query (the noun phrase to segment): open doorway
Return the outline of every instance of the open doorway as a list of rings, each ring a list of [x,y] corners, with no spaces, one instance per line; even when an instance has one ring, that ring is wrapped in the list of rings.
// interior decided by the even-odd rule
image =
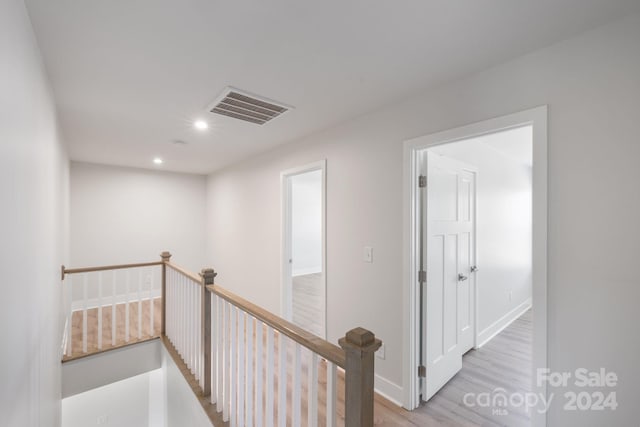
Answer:
[[[407,220],[405,234],[409,255],[407,259],[407,306],[408,344],[405,355],[408,364],[404,406],[408,409],[443,411],[442,403],[457,399],[457,410],[450,414],[452,422],[491,423],[514,425],[545,425],[544,415],[528,408],[482,407],[472,397],[483,393],[492,401],[496,393],[526,397],[527,392],[545,396],[545,390],[534,383],[534,370],[546,366],[546,107],[524,112],[409,141],[405,145],[405,159],[407,167]]]
[[[325,160],[298,168],[285,171],[281,174],[282,187],[282,314],[285,319],[322,338],[326,338],[326,318],[325,225],[325,202],[326,198],[325,185]]]

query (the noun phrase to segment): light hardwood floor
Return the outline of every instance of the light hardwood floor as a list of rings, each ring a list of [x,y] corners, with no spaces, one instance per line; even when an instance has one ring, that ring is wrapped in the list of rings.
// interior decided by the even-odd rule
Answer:
[[[292,296],[292,319],[293,323],[314,334],[323,337],[324,335],[325,300],[324,291],[321,279],[322,272],[292,277],[292,285],[293,289]]]
[[[410,412],[391,406],[390,402],[376,398],[376,425],[385,426],[498,426],[519,427],[530,426],[530,417],[519,408],[507,408],[508,414],[502,415],[493,412],[493,408],[467,407],[463,401],[464,395],[469,392],[475,393],[492,392],[498,388],[504,389],[506,394],[515,393],[523,393],[531,391],[532,379],[532,314],[529,310],[479,350],[472,350],[464,355],[462,370],[428,402],[423,404],[414,411]]]

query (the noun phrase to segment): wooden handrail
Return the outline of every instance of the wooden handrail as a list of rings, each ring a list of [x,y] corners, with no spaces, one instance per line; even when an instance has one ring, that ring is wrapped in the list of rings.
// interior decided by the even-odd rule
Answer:
[[[194,274],[179,266],[169,261],[165,261],[166,266],[171,268],[175,271],[190,279],[195,282],[200,283],[202,282],[202,278],[198,275]]]
[[[334,364],[342,368],[346,368],[346,360],[345,351],[339,347],[319,337],[276,315],[217,285],[208,285],[207,290],[224,299],[230,303],[276,330]]]
[[[65,275],[70,274],[76,274],[81,273],[102,271],[144,267],[153,266],[158,266],[164,263],[161,261],[156,261],[152,262],[114,265],[102,266],[69,269],[63,266],[62,267],[62,279],[64,280]]]

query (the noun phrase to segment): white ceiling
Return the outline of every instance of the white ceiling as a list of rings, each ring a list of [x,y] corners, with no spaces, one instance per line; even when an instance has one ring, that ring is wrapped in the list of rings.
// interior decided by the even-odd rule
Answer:
[[[149,168],[154,155],[164,157],[166,170],[206,174],[243,158],[325,128],[442,83],[488,67],[571,36],[640,9],[638,0],[399,0],[317,1],[121,0],[26,0],[53,86],[65,140],[73,160]],[[207,113],[205,108],[227,86],[233,86],[297,107],[264,127]],[[206,118],[212,127],[205,133],[191,128],[195,118]],[[186,147],[171,144],[175,140],[187,141]]]
[[[532,126],[524,126],[520,127],[492,133],[432,147],[428,150],[444,156],[451,157],[472,165],[477,165],[478,156],[482,156],[483,151],[478,151],[481,146],[487,146],[504,156],[524,166],[532,167],[533,161],[533,143]]]
[[[532,126],[525,126],[517,128],[482,136],[474,139],[475,141],[482,142],[490,146],[496,150],[522,164],[532,167],[533,161]]]

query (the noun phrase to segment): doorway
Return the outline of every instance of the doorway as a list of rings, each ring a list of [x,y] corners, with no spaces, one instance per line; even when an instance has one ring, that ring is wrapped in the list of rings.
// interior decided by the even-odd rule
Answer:
[[[322,338],[326,338],[326,222],[325,218],[326,190],[326,160],[281,172],[282,189],[282,246],[281,281],[282,313],[283,317],[300,327]]]
[[[533,203],[529,204],[531,233],[529,259],[532,264],[530,271],[530,298],[509,313],[512,318],[503,327],[525,312],[533,300],[533,342],[531,374],[533,380],[535,369],[546,367],[546,216],[547,210],[546,179],[546,106],[415,139],[405,142],[405,314],[405,380],[404,407],[411,410],[419,407],[421,399],[428,399],[460,369],[463,355],[469,348],[461,331],[466,313],[473,313],[470,325],[473,330],[473,347],[477,348],[503,329],[499,321],[490,328],[478,324],[478,293],[473,288],[482,289],[483,282],[474,283],[477,277],[475,271],[482,271],[482,252],[475,253],[476,245],[473,228],[465,229],[459,219],[466,219],[467,203],[475,206],[473,199],[465,197],[465,173],[470,187],[483,179],[482,171],[455,161],[443,148],[452,143],[516,129],[529,127],[533,150],[531,176],[532,191],[529,196]],[[440,209],[422,219],[421,212],[432,196],[428,194],[421,195],[422,180],[432,181],[435,197],[440,199]],[[546,425],[545,415],[533,411],[531,421],[534,426]],[[458,305],[462,285],[463,294],[469,292],[472,308]],[[546,397],[546,389],[533,383],[530,390]],[[447,285],[434,290],[424,285],[425,280]],[[448,257],[452,260],[456,268],[448,267],[443,257]],[[438,226],[452,228],[438,234]],[[428,267],[429,261],[441,269]],[[428,177],[430,166],[435,175]],[[422,247],[431,251],[420,252]]]

